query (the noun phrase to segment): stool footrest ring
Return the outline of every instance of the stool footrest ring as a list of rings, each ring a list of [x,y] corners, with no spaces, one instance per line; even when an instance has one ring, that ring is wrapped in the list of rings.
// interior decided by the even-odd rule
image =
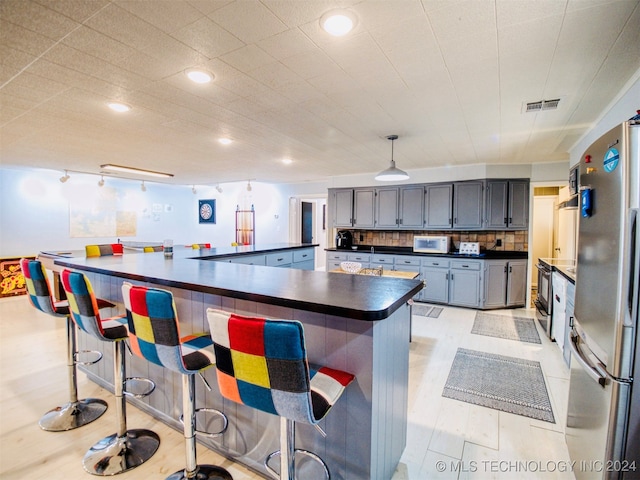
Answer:
[[[102,352],[95,350],[83,350],[74,352],[73,356],[75,364],[85,365],[86,366],[95,364],[101,360],[103,356]],[[96,354],[96,359],[79,360],[81,355],[86,355],[89,354]]]
[[[129,396],[136,398],[143,398],[151,394],[155,390],[156,386],[155,382],[150,379],[143,377],[129,377],[124,380],[125,387],[123,393],[124,395]],[[142,383],[147,385],[147,389],[141,392],[129,391],[126,388],[127,384],[131,382]]]
[[[222,429],[216,432],[209,432],[195,429],[194,434],[204,436],[212,439],[221,435],[227,430],[228,424],[228,419],[226,415],[222,412],[216,409],[212,408],[199,408],[194,410],[194,415],[196,415],[200,412],[204,412],[217,414],[222,418],[223,424]],[[182,414],[179,418],[179,421],[184,425],[184,417]]]
[[[307,450],[301,449],[294,449],[294,452],[309,456],[311,458],[316,461],[320,463],[324,470],[325,475],[327,480],[331,479],[330,473],[327,464],[318,455],[313,452]],[[279,473],[269,465],[269,463],[273,457],[281,455],[280,449],[268,455],[264,462],[264,466],[268,472],[276,479],[280,479],[281,478]]]

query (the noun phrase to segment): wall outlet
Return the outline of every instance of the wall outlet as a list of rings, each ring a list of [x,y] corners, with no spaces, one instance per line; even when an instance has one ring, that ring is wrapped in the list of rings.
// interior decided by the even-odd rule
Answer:
[[[502,239],[496,239],[496,246],[502,246]]]

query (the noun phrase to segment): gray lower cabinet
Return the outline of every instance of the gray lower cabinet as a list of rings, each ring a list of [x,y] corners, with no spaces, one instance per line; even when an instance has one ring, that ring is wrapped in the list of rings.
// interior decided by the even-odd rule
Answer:
[[[326,271],[329,272],[336,269],[340,268],[340,263],[347,260],[347,251],[339,252],[332,251],[328,251],[326,255]]]
[[[290,250],[284,249],[280,251],[259,255],[244,255],[242,254],[213,260],[217,261],[253,265],[257,265],[281,267],[311,270],[315,270],[315,252],[313,247],[309,248],[295,249]]]
[[[306,249],[298,249],[293,251],[293,260],[291,266],[291,268],[306,270],[315,270],[315,252],[313,248]]]
[[[428,257],[422,259],[421,268],[421,275],[424,282],[425,286],[420,293],[419,300],[426,302],[441,303],[445,304],[449,303],[449,273],[450,261],[447,259],[437,259]]]
[[[527,260],[484,260],[484,300],[482,306],[484,308],[496,308],[520,306],[524,306],[526,300],[527,264]]]
[[[469,307],[480,307],[482,288],[483,286],[481,282],[482,276],[481,265],[481,261],[465,261],[453,260],[451,264],[449,279],[449,304],[453,305]]]

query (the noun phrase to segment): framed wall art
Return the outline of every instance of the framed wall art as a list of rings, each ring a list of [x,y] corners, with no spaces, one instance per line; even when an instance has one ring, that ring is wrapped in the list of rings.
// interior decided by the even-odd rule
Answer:
[[[204,200],[199,200],[198,213],[199,223],[204,224],[210,223],[211,225],[216,223],[216,199],[206,199]]]

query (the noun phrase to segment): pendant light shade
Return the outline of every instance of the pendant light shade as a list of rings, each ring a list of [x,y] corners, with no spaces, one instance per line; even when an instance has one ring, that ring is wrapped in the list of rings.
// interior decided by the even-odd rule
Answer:
[[[409,175],[402,170],[397,168],[395,162],[393,158],[393,142],[399,137],[396,135],[392,135],[385,137],[389,140],[391,140],[392,146],[391,159],[389,168],[383,171],[376,175],[375,180],[380,181],[397,181],[409,179]]]

